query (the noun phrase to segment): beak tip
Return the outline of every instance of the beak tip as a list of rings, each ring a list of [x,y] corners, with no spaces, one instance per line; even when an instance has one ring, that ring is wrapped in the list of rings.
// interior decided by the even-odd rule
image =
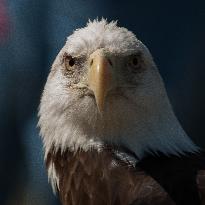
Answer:
[[[104,103],[102,102],[96,102],[97,104],[97,108],[99,113],[102,114],[104,111]]]

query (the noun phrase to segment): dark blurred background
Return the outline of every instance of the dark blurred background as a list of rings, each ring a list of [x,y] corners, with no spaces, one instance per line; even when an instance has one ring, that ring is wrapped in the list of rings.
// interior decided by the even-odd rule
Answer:
[[[52,193],[50,186],[47,181],[47,177],[43,161],[43,154],[41,141],[36,127],[37,121],[37,111],[41,93],[54,58],[64,44],[67,36],[71,34],[73,30],[79,27],[83,27],[89,18],[104,17],[110,20],[119,20],[119,24],[135,32],[138,38],[142,40],[148,47],[153,55],[163,77],[168,93],[176,114],[189,136],[201,147],[205,147],[204,131],[205,121],[205,22],[205,1],[190,1],[186,0],[158,1],[98,0],[0,0],[0,138],[0,205],[58,205],[58,199]]]

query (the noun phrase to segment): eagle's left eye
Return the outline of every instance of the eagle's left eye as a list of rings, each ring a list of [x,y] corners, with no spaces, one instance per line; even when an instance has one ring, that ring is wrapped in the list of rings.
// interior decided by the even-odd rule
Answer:
[[[132,61],[132,65],[136,67],[138,66],[139,62],[138,58],[137,57],[133,57]]]
[[[137,72],[141,67],[141,62],[140,55],[133,55],[135,56],[131,56],[129,60],[129,65],[132,69],[132,71]]]

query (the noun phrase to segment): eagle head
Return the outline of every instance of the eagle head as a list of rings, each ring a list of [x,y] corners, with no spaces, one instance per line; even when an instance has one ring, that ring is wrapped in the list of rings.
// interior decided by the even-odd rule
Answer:
[[[99,20],[89,21],[86,27],[77,30],[67,38],[65,45],[61,50],[55,60],[47,80],[40,104],[39,115],[39,124],[46,152],[53,146],[57,151],[60,147],[62,151],[68,148],[74,150],[80,149],[87,150],[93,147],[99,149],[105,143],[121,144],[128,147],[140,157],[149,152],[179,153],[189,150],[196,152],[197,148],[186,135],[175,116],[169,102],[161,77],[150,53],[146,46],[130,31],[125,28],[117,26],[117,22],[113,22],[108,23],[105,19]]]

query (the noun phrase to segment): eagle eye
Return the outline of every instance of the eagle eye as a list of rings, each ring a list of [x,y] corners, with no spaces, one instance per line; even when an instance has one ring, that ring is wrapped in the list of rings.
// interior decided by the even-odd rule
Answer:
[[[66,52],[63,57],[63,63],[66,69],[66,70],[70,70],[72,66],[73,67],[75,64],[75,58],[73,58],[70,54],[69,56]]]
[[[132,55],[129,61],[129,65],[132,69],[132,71],[136,72],[140,70],[142,66],[142,60],[140,54],[137,54],[133,56]]]
[[[133,67],[134,66],[138,66],[139,62],[138,58],[136,57],[135,56],[132,60]]]
[[[69,65],[72,67],[75,63],[74,57],[73,59],[72,57],[69,61]]]

